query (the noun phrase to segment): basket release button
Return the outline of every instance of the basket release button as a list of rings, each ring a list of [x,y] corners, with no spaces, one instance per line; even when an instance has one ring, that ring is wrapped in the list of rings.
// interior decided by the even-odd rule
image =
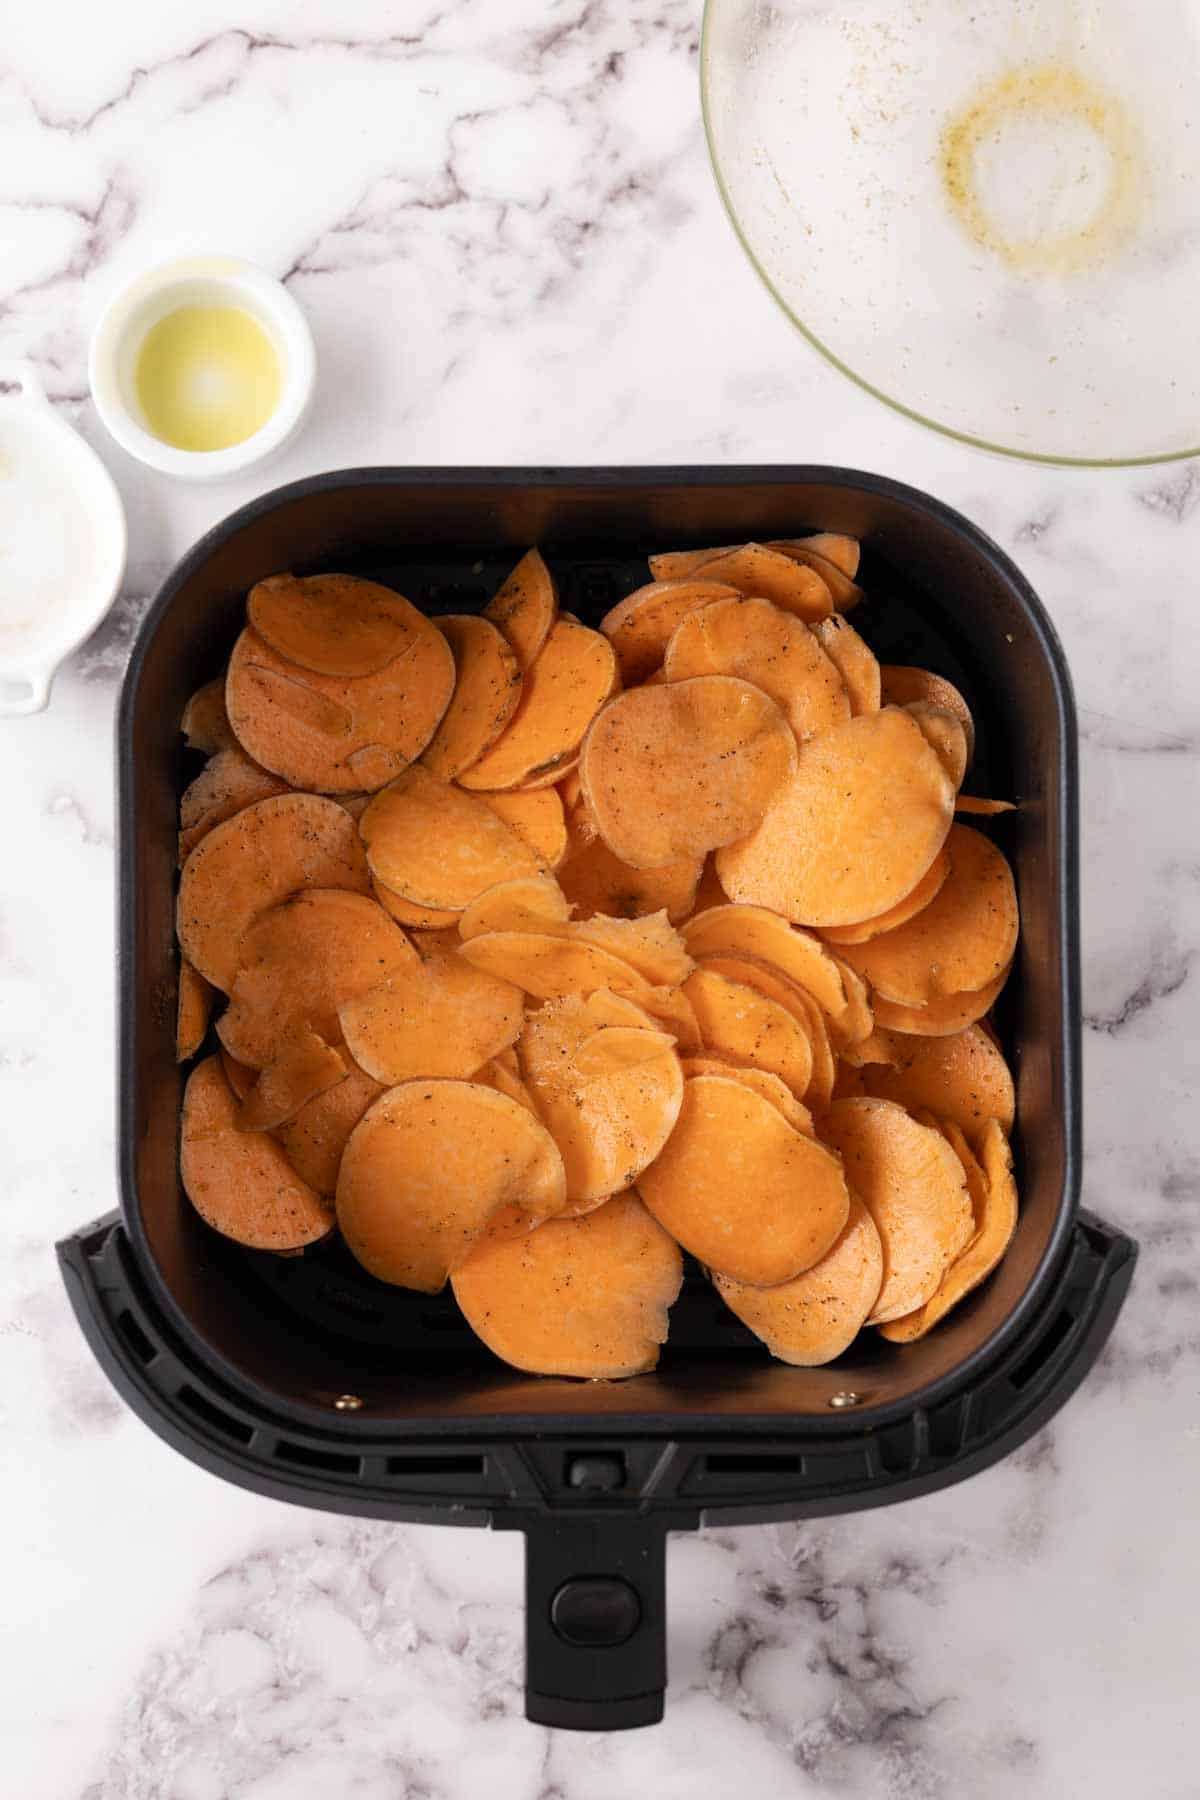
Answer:
[[[637,1592],[629,1583],[617,1577],[577,1577],[567,1581],[554,1594],[550,1609],[551,1622],[560,1639],[574,1647],[589,1648],[614,1647],[627,1641],[636,1631],[641,1621],[641,1605]]]

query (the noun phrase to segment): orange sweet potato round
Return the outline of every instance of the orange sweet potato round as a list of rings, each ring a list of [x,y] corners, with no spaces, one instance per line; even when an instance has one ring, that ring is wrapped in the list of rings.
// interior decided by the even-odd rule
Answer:
[[[418,907],[461,912],[495,883],[544,871],[542,859],[484,800],[438,778],[416,764],[375,797],[358,824],[373,876],[387,887]]]
[[[513,649],[497,627],[481,615],[445,615],[432,621],[450,646],[455,666],[455,687],[447,708],[420,760],[431,772],[445,780],[452,780],[485,753],[503,732],[520,702],[523,672]]]
[[[866,1064],[860,1074],[864,1093],[895,1102],[911,1110],[925,1108],[958,1125],[972,1142],[977,1142],[989,1117],[997,1119],[1006,1132],[1012,1129],[1015,1110],[1015,1093],[1012,1075],[1000,1049],[979,1025],[970,1025],[963,1031],[946,1036],[916,1036],[887,1030],[879,1034],[890,1060]]]
[[[810,630],[842,678],[853,715],[858,716],[879,711],[882,703],[880,666],[874,654],[859,633],[838,613],[827,619],[814,622]]]
[[[737,596],[691,613],[679,624],[667,647],[663,665],[666,681],[673,682],[704,675],[732,675],[753,684],[771,697],[783,712],[799,741],[846,721],[850,715],[850,702],[841,675],[806,623],[762,598]]]
[[[705,1074],[687,1081],[678,1123],[661,1156],[640,1176],[637,1189],[651,1211],[674,1239],[712,1269],[758,1286],[788,1281],[819,1260],[836,1241],[848,1217],[849,1198],[839,1159],[815,1140],[794,1130],[772,1103],[735,1080]]]
[[[199,842],[217,825],[258,801],[290,792],[288,784],[256,764],[237,746],[217,752],[187,787],[180,799],[179,861],[181,865]]]
[[[849,1216],[840,1236],[820,1261],[790,1281],[771,1288],[748,1286],[716,1273],[713,1283],[730,1309],[760,1338],[775,1357],[795,1366],[818,1366],[833,1360],[849,1347],[875,1304],[883,1278],[883,1256],[880,1235],[866,1206],[851,1192]]]
[[[881,667],[883,705],[906,706],[914,702],[926,703],[951,713],[959,719],[966,735],[968,762],[973,758],[975,741],[975,726],[969,707],[958,688],[946,678],[919,667],[887,664]]]
[[[950,857],[944,845],[925,874],[907,896],[877,918],[852,925],[822,927],[819,934],[824,941],[834,946],[865,944],[882,933],[906,923],[924,909],[940,891],[950,871]]]
[[[568,834],[562,801],[556,788],[550,785],[536,789],[486,793],[481,796],[498,816],[520,837],[547,868],[557,870],[567,854]]]
[[[348,678],[368,677],[415,650],[430,635],[430,621],[402,595],[379,583],[349,575],[321,574],[302,578],[283,572],[256,583],[247,597],[247,622],[285,660],[320,675]]]
[[[528,671],[543,648],[558,615],[557,594],[552,576],[539,552],[533,548],[521,558],[485,610],[484,617],[499,629],[515,653],[522,673]]]
[[[365,894],[369,888],[369,873],[355,821],[335,802],[308,794],[290,794],[259,801],[213,829],[190,854],[182,871],[177,902],[177,934],[184,953],[211,984],[228,993],[237,971],[242,935],[255,918],[290,895],[306,888],[337,888]]]
[[[794,1129],[804,1135],[814,1136],[814,1122],[808,1107],[797,1099],[785,1082],[777,1076],[763,1069],[735,1064],[713,1055],[680,1056],[680,1066],[685,1079],[703,1075],[714,1075],[737,1081],[771,1102]]]
[[[727,844],[753,829],[786,786],[796,767],[796,741],[786,719],[772,700],[751,684],[728,676],[703,676],[694,679],[628,691],[605,707],[586,737],[580,765],[584,792],[603,838],[615,855],[633,867],[653,868]]]
[[[506,729],[486,753],[459,775],[461,785],[470,790],[504,790],[544,783],[549,786],[560,779],[576,755],[590,723],[612,693],[616,680],[616,664],[608,639],[568,617],[560,615],[536,660],[526,671],[520,701]]]
[[[375,899],[398,923],[407,929],[429,930],[446,929],[457,926],[463,914],[455,910],[417,906],[372,876],[371,890]]]
[[[705,1050],[726,1060],[777,1074],[800,1100],[807,1093],[812,1073],[812,1049],[806,1025],[775,999],[754,988],[701,966],[683,983],[683,990],[695,1012]]]
[[[908,1006],[875,997],[873,1008],[877,1026],[896,1032],[935,1037],[957,1033],[978,1022],[982,1022],[1003,989],[1012,968],[1009,963],[984,988],[934,998],[923,1006]]]
[[[518,988],[475,967],[462,956],[453,941],[442,941],[439,934],[423,934],[418,940],[420,954],[345,1000],[339,1011],[340,1029],[355,1061],[378,1081],[389,1085],[425,1075],[465,1079],[490,1058],[516,1041],[523,1019],[523,996]]]
[[[657,580],[636,590],[608,612],[599,627],[612,644],[624,685],[633,686],[650,678],[662,662],[669,640],[680,622],[694,611],[725,598],[736,597],[738,590],[724,581],[686,580]]]
[[[553,1219],[525,1237],[481,1243],[453,1275],[454,1296],[469,1324],[497,1356],[514,1367],[536,1374],[595,1379],[622,1378],[653,1369],[667,1335],[668,1311],[682,1284],[682,1260],[678,1248],[632,1193],[620,1193],[583,1217]]]
[[[871,1029],[871,1013],[860,979],[813,934],[792,927],[777,913],[765,907],[725,903],[699,912],[680,929],[688,950],[698,960],[714,956],[744,957],[768,965],[813,996],[828,1023],[830,1033],[839,1048],[865,1038]]]
[[[699,565],[695,572],[696,578],[725,582],[746,596],[760,596],[806,621],[827,617],[833,610],[833,599],[828,585],[814,569],[790,556],[753,542],[718,553]]]
[[[765,906],[795,923],[816,926],[850,924],[879,915],[907,895],[929,868],[945,840],[952,821],[954,788],[915,720],[898,708],[886,707],[878,713],[861,716],[803,745],[796,771],[755,831],[717,853],[719,881],[734,900]]]
[[[350,1135],[342,1157],[336,1193],[337,1219],[348,1248],[369,1272],[383,1281],[434,1294],[464,1261],[496,1215],[513,1207],[528,1230],[560,1211],[565,1197],[562,1160],[549,1132],[523,1105],[491,1088],[467,1081],[420,1079],[394,1086],[372,1105]]]
[[[194,1056],[202,1043],[207,1032],[212,1002],[212,987],[195,969],[184,955],[180,960],[178,986],[176,1024],[176,1061],[183,1062]]]
[[[321,1195],[334,1195],[342,1155],[351,1132],[370,1106],[383,1092],[381,1085],[363,1071],[352,1065],[344,1078],[306,1103],[295,1115],[280,1126],[275,1133],[296,1173]]]
[[[880,1323],[913,1311],[934,1294],[946,1270],[974,1233],[974,1219],[963,1168],[951,1146],[938,1131],[915,1122],[905,1110],[889,1102],[865,1097],[835,1101],[820,1125],[822,1139],[840,1154],[848,1181],[872,1215],[883,1244],[884,1278],[867,1322]]]
[[[180,1160],[181,1180],[189,1199],[203,1219],[218,1232],[253,1250],[295,1251],[326,1236],[333,1225],[333,1214],[324,1199],[296,1175],[279,1144],[267,1133],[237,1129],[238,1102],[225,1077],[219,1058],[212,1055],[197,1065],[189,1077],[183,1101]]]
[[[229,723],[225,705],[225,681],[223,675],[206,683],[189,698],[182,715],[180,728],[189,747],[211,756],[224,750],[237,748],[237,740]]]
[[[284,659],[251,627],[242,632],[233,650],[226,681],[226,700],[230,722],[244,751],[254,760],[296,787],[329,793],[375,791],[400,774],[427,746],[450,700],[454,684],[454,661],[444,636],[422,618],[423,632],[403,655],[374,674],[351,678],[316,673]]]

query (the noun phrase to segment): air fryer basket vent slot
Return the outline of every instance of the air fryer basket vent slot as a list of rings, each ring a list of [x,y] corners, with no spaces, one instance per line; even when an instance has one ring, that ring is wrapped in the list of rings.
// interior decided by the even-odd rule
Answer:
[[[469,1477],[482,1478],[487,1472],[487,1457],[479,1453],[447,1453],[419,1453],[389,1456],[386,1460],[386,1470],[389,1475],[404,1477]]]
[[[357,1475],[361,1473],[361,1458],[354,1455],[324,1450],[311,1446],[280,1439],[275,1445],[275,1454],[278,1459],[297,1465],[325,1471]]]
[[[178,1399],[187,1409],[224,1435],[232,1438],[245,1445],[250,1443],[254,1435],[253,1428],[237,1417],[227,1412],[185,1382],[177,1391]]]
[[[1055,1354],[1069,1335],[1075,1324],[1075,1314],[1064,1308],[1037,1343],[1032,1353],[1013,1370],[1009,1378],[1012,1386],[1019,1391],[1029,1384]]]
[[[131,1310],[126,1308],[118,1315],[117,1324],[121,1332],[142,1364],[147,1365],[152,1362],[158,1353],[156,1348],[141,1327]]]

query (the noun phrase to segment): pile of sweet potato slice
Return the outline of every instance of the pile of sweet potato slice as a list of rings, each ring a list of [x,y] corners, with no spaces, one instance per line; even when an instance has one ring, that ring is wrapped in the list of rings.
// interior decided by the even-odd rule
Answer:
[[[523,557],[482,614],[430,619],[392,589],[350,576],[274,576],[255,587],[225,676],[192,696],[181,723],[188,745],[209,758],[180,801],[178,1058],[202,1051],[219,996],[214,1049],[190,1071],[183,1107],[181,1166],[185,1190],[210,1226],[252,1249],[297,1253],[335,1233],[377,1280],[431,1293],[449,1284],[478,1337],[513,1366],[538,1373],[609,1379],[654,1368],[689,1252],[736,1316],[781,1360],[809,1366],[839,1357],[867,1325],[899,1344],[919,1338],[997,1267],[1016,1226],[1013,1080],[987,1016],[1011,969],[1019,935],[1015,881],[1001,849],[956,813],[1000,813],[1009,802],[961,795],[976,732],[963,695],[934,671],[882,665],[844,613],[861,599],[855,540],[824,534],[650,557],[651,578],[591,629],[560,609],[553,576],[536,549]]]

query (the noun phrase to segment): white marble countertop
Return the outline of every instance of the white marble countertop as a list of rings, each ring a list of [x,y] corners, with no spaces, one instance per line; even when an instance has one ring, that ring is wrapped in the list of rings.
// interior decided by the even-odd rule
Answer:
[[[0,353],[32,356],[51,395],[105,455],[128,505],[132,553],[127,589],[107,623],[61,673],[48,714],[0,727],[0,1109],[4,1604],[0,1612],[0,1788],[16,1800],[465,1800],[605,1800],[644,1790],[671,1800],[806,1797],[1192,1800],[1200,1790],[1194,1742],[1200,1469],[1200,1109],[1196,1109],[1200,742],[1200,476],[1194,468],[1082,474],[1011,465],[921,433],[827,370],[776,311],[737,251],[709,178],[696,105],[696,0],[457,0],[250,0],[118,1],[102,10],[43,0],[11,17],[0,52]],[[203,528],[254,493],[307,472],[351,463],[801,461],[841,462],[900,475],[963,508],[1014,554],[1048,604],[1071,656],[1083,728],[1087,1203],[1142,1241],[1136,1287],[1103,1362],[1064,1413],[1006,1464],[932,1499],[830,1522],[679,1538],[670,1546],[671,1693],[663,1727],[609,1739],[545,1733],[520,1716],[520,1540],[506,1536],[348,1523],[257,1499],[202,1474],[149,1434],[108,1389],[71,1319],[51,1254],[54,1238],[113,1207],[113,709],[130,634],[163,571]],[[173,487],[101,443],[84,382],[87,331],[112,284],[160,255],[187,246],[229,248],[285,273],[317,336],[321,387],[310,428],[274,466],[223,490]]]

